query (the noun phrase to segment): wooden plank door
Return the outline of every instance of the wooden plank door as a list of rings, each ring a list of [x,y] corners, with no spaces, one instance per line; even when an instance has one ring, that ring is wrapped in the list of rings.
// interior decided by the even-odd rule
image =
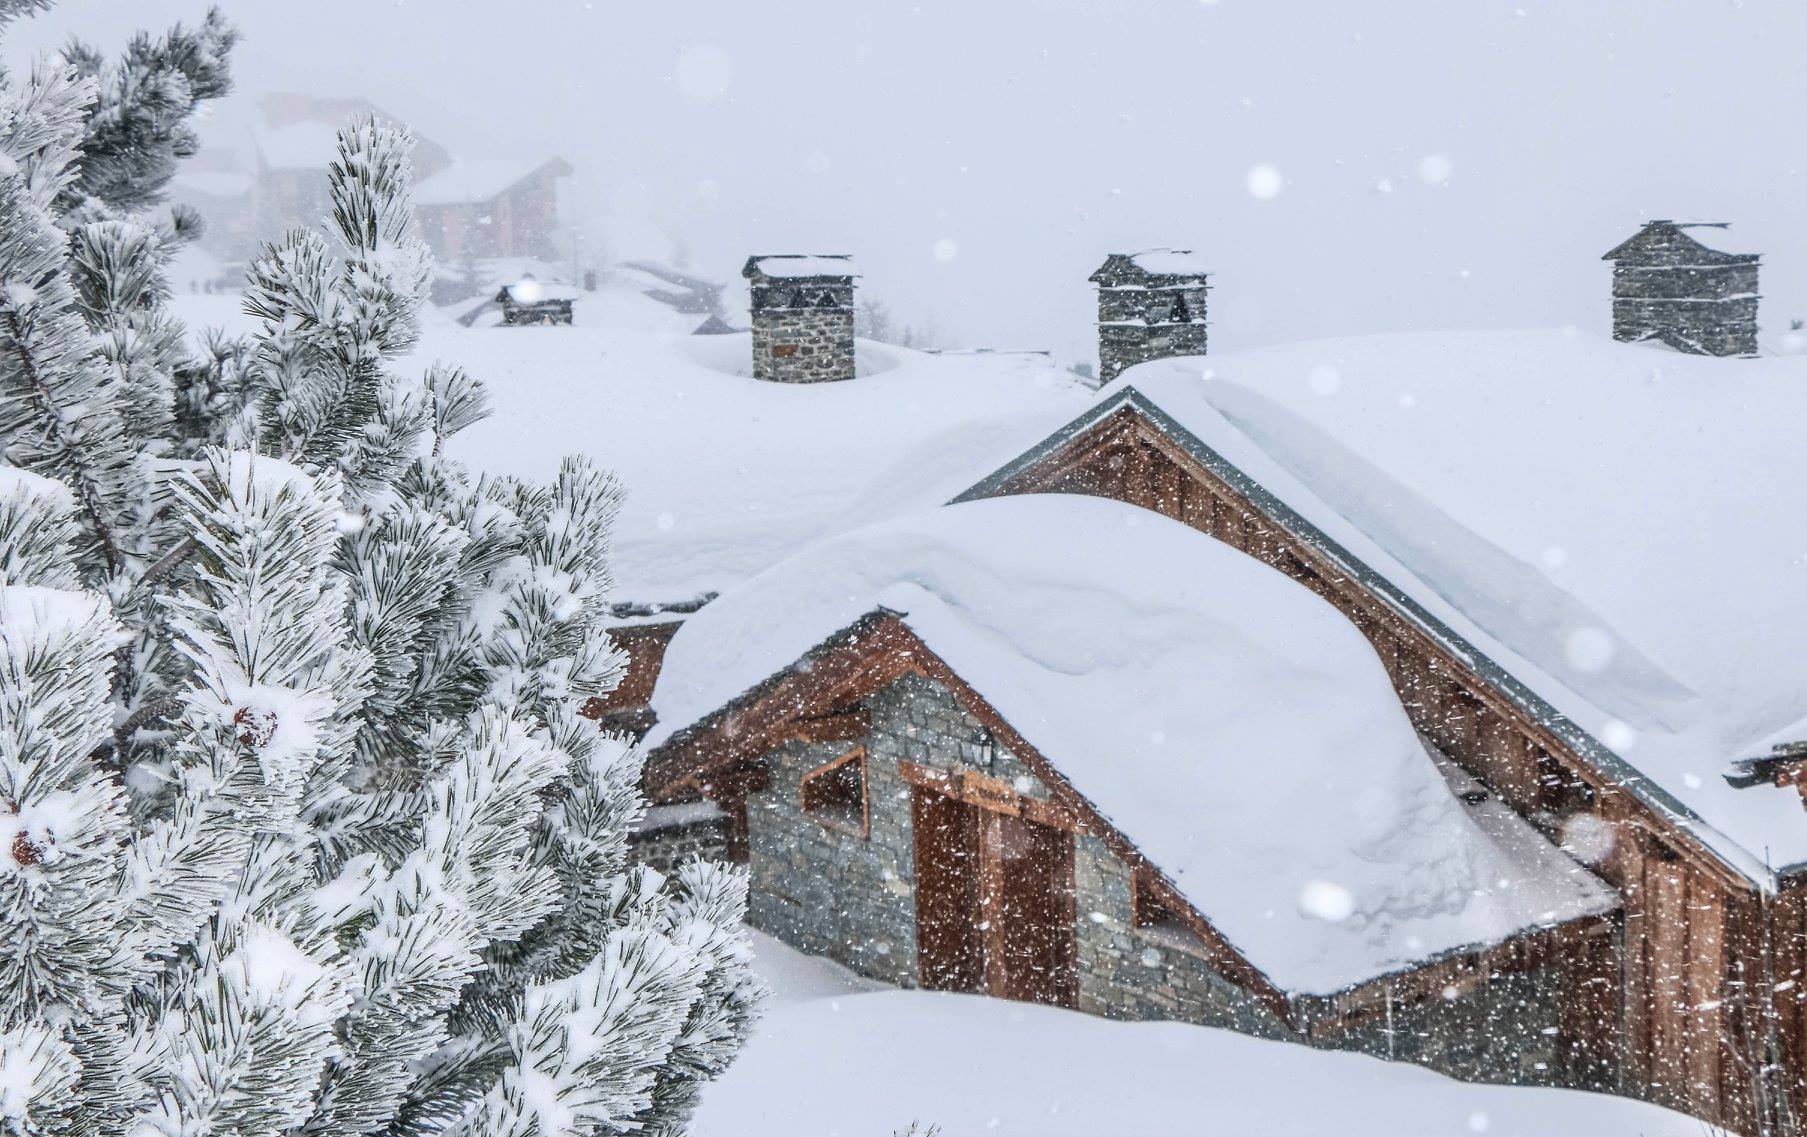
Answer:
[[[914,788],[912,805],[917,921],[918,982],[925,989],[977,992],[985,990],[979,907],[980,869],[979,812],[975,807],[922,787]]]
[[[983,947],[985,990],[994,997],[1064,1006],[1075,1006],[1077,989],[1072,835],[1059,829],[988,811],[982,817],[979,905]]]

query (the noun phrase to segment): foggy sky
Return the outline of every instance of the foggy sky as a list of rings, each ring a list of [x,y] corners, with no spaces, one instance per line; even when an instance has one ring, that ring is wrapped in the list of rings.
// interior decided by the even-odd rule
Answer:
[[[572,197],[610,255],[686,253],[694,267],[727,277],[749,252],[853,252],[867,288],[959,344],[1051,348],[1070,360],[1089,354],[1089,273],[1108,251],[1163,245],[1198,248],[1214,262],[1213,349],[1400,328],[1607,326],[1605,250],[1649,216],[1730,219],[1766,250],[1763,319],[1771,330],[1807,313],[1807,223],[1800,211],[1807,7],[1798,0],[1216,0],[691,0],[632,4],[611,0],[224,0],[245,35],[235,62],[239,88],[208,126],[209,139],[241,145],[255,96],[268,89],[365,96],[460,155],[563,156],[579,169]],[[56,11],[16,26],[5,49],[13,61],[75,33],[115,48],[133,28],[199,18],[205,5],[187,0],[64,0]],[[1277,197],[1251,195],[1249,171],[1267,164],[1283,176]]]

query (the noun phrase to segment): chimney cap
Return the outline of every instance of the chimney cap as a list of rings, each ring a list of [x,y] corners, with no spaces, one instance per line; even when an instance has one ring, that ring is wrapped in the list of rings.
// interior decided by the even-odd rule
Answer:
[[[1206,259],[1189,249],[1155,248],[1131,253],[1111,253],[1104,263],[1088,278],[1094,283],[1107,284],[1134,281],[1139,282],[1153,278],[1203,281],[1210,272]]]
[[[742,275],[750,279],[767,278],[782,279],[826,278],[849,279],[860,276],[850,255],[820,254],[767,254],[750,256],[744,266]]]
[[[1665,239],[1682,238],[1718,264],[1749,263],[1757,260],[1762,253],[1732,234],[1730,223],[1721,221],[1659,219],[1648,220],[1634,235],[1605,253],[1601,259],[1611,261],[1637,261],[1645,259],[1645,254],[1666,243]]]

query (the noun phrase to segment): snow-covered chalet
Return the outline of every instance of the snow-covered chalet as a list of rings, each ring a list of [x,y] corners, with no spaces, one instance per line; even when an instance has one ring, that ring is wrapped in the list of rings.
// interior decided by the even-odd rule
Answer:
[[[1798,533],[1807,487],[1793,472],[1807,359],[1769,354],[1734,362],[1568,331],[1383,335],[1147,362],[1123,372],[1087,409],[936,511],[909,515],[808,548],[727,590],[678,629],[650,695],[650,788],[691,834],[710,827],[754,875],[756,924],[879,979],[1065,1004],[1117,1017],[1186,1019],[1421,1062],[1466,1077],[1603,1089],[1654,1100],[1739,1130],[1780,1093],[1805,1107],[1807,912],[1807,580]]]

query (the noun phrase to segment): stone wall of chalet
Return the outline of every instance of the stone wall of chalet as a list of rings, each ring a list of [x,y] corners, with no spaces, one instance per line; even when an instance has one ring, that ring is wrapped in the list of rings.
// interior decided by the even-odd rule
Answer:
[[[1468,1080],[1610,1088],[1610,1071],[1586,1078],[1562,1053],[1565,960],[1558,956],[1530,968],[1450,966],[1448,983],[1433,969],[1427,996],[1424,974],[1402,977],[1397,994],[1354,1015],[1335,998],[1297,1000],[1298,1027],[1283,1022],[1267,1003],[1223,977],[1207,960],[1208,947],[1182,929],[1135,927],[1133,870],[1097,836],[1082,834],[1075,841],[1077,1004],[1085,1012],[1118,1019],[1182,1021],[1421,1064]],[[944,770],[976,768],[978,723],[942,685],[908,675],[862,703],[871,716],[870,734],[848,742],[790,743],[768,755],[766,788],[747,798],[750,924],[804,951],[836,960],[861,975],[901,987],[918,986],[911,786],[899,773],[902,759]],[[802,810],[804,777],[858,747],[865,751],[867,825],[832,825]],[[1052,794],[1027,766],[1000,749],[986,774],[1009,782],[1021,795],[1047,800]]]

